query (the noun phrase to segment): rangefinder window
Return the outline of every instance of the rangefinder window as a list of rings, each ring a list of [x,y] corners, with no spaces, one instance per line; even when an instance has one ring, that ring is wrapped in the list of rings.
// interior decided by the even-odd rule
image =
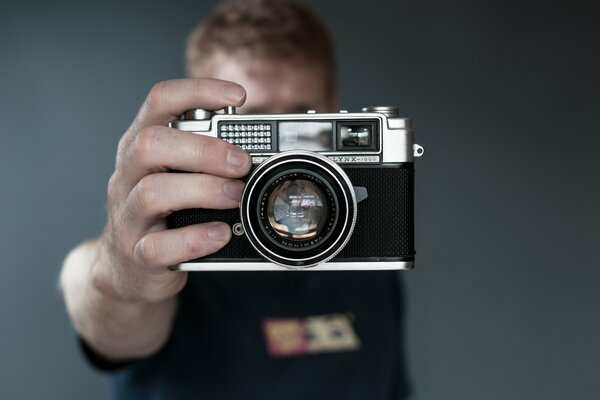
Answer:
[[[278,135],[279,151],[299,150],[316,151],[333,151],[333,122],[328,122],[282,121],[278,123]]]
[[[337,136],[337,150],[377,150],[376,122],[359,122],[338,123]]]

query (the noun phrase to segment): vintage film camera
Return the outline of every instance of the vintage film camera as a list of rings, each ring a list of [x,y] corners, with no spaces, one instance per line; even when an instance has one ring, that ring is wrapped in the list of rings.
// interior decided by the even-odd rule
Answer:
[[[338,113],[276,114],[245,115],[236,114],[234,107],[228,107],[223,114],[198,109],[187,111],[179,120],[169,123],[172,128],[215,137],[237,145],[249,152],[253,160],[252,170],[247,177],[239,208],[230,210],[190,209],[175,212],[168,217],[168,228],[174,228],[210,221],[224,221],[233,228],[232,240],[216,253],[178,265],[173,269],[186,270],[352,270],[411,269],[414,265],[414,175],[413,158],[423,155],[423,148],[413,143],[413,135],[409,118],[400,118],[396,107],[370,107],[357,114],[342,110]]]

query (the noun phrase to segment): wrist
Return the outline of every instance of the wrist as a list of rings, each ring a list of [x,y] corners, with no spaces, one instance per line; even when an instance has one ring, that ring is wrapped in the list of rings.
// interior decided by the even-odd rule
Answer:
[[[100,240],[97,239],[77,246],[68,256],[63,266],[60,282],[68,312],[76,331],[89,345],[101,355],[113,360],[138,358],[148,356],[159,350],[168,338],[176,312],[177,304],[176,296],[162,301],[154,302],[145,301],[129,296],[122,296],[111,282],[118,281],[118,277],[113,277],[105,272],[111,268],[103,268]]]

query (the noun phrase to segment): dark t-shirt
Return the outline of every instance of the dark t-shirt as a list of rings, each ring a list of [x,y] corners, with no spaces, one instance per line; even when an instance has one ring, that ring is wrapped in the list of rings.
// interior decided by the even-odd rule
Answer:
[[[212,272],[190,273],[188,284],[181,294],[178,312],[171,336],[164,348],[152,357],[124,365],[110,373],[114,397],[121,399],[332,399],[399,399],[407,397],[408,391],[402,336],[403,305],[400,281],[397,271],[355,272]],[[102,362],[87,350],[96,366]]]

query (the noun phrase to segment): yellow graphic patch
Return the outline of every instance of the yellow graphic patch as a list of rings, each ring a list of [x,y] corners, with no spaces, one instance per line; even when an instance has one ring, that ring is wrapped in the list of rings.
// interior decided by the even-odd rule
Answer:
[[[360,347],[360,341],[352,326],[352,315],[339,313],[301,318],[268,318],[263,321],[263,328],[268,354],[275,357],[298,356],[328,352],[354,351]]]

